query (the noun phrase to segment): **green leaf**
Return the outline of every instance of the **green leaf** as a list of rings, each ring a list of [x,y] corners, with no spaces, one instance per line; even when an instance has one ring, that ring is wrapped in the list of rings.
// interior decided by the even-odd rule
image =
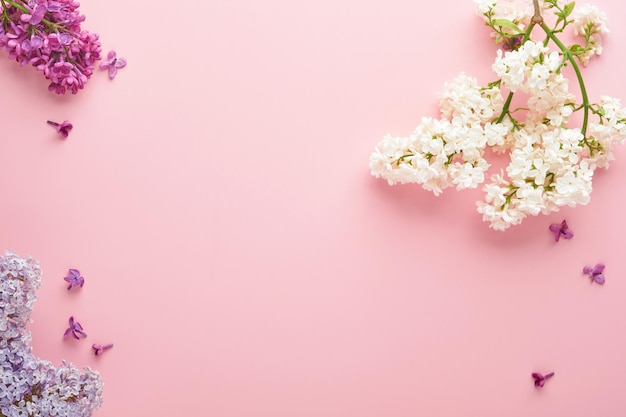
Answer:
[[[512,29],[518,33],[522,33],[522,30],[516,25],[511,21],[507,19],[497,19],[492,22],[496,26],[504,27]]]
[[[584,48],[580,45],[578,44],[574,44],[569,47],[569,50],[572,55],[578,55],[584,52]]]
[[[573,11],[575,7],[575,2],[572,2],[565,5],[563,10],[564,12],[564,17],[568,17]]]

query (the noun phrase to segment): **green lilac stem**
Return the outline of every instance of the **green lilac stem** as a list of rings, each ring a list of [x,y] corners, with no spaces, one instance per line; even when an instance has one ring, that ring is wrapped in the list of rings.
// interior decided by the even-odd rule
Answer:
[[[556,37],[545,23],[542,23],[541,26],[548,36],[561,50],[567,59],[571,64],[575,72],[581,92],[583,102],[582,107],[584,111],[583,121],[581,131],[581,132],[586,139],[586,132],[588,123],[590,103],[582,75],[580,69],[568,48]]]
[[[531,19],[531,25],[538,24],[543,25],[544,23],[543,18],[541,15],[541,10],[539,6],[538,0],[534,0],[534,14],[532,18]]]
[[[509,109],[514,93],[510,92],[504,104],[503,109],[499,117],[496,122],[498,124],[502,122],[505,116],[505,115],[509,114]]]

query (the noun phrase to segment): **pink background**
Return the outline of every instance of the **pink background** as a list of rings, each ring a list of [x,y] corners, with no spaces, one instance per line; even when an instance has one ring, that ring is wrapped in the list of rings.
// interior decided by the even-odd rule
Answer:
[[[383,0],[150,1],[83,1],[81,9],[87,16],[85,28],[100,34],[105,52],[113,48],[130,62],[112,83],[100,70],[77,96],[58,97],[47,92],[44,77],[1,56],[2,105],[0,247],[39,259],[45,275],[31,324],[34,353],[59,365],[62,358],[100,370],[105,382],[104,405],[94,416],[197,415],[228,417],[531,416],[626,416],[625,259],[624,255],[626,150],[621,147],[609,171],[596,174],[591,204],[551,216],[532,218],[505,233],[490,231],[474,208],[481,191],[447,192],[437,199],[417,186],[390,187],[369,175],[368,156],[384,134],[407,135],[424,115],[436,116],[436,92],[462,70],[485,83],[494,79],[490,69],[495,49],[471,2]],[[603,56],[584,70],[592,100],[604,94],[626,99],[623,70],[626,45],[626,10],[619,0],[595,0],[608,16],[611,32]],[[555,244],[547,228],[567,217],[576,238]],[[70,314],[82,323],[90,337],[81,341],[61,339]],[[606,262],[606,286],[593,285],[581,272],[583,266]],[[84,289],[68,293],[63,278],[69,268],[79,268],[86,280]],[[76,126],[65,142],[44,122],[70,119]],[[530,372],[557,372],[542,391],[534,388]],[[89,347],[94,343],[116,343],[113,349],[97,359]]]

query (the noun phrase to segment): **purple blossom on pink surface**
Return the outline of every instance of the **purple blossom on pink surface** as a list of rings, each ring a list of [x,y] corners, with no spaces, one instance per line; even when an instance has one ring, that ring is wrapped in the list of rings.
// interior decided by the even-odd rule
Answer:
[[[31,65],[41,72],[50,82],[48,90],[62,95],[69,91],[74,94],[81,90],[94,71],[95,65],[101,58],[101,46],[98,35],[82,29],[81,24],[86,18],[78,12],[79,3],[73,0],[2,0],[0,4],[0,47],[7,50],[9,59],[15,60],[22,66]]]
[[[591,278],[592,282],[595,282],[601,285],[605,283],[605,277],[603,274],[604,268],[605,270],[605,265],[601,263],[597,263],[594,267],[585,266],[583,269],[583,273],[587,275]]]
[[[545,375],[542,374],[537,372],[535,372],[531,374],[531,375],[534,380],[534,383],[535,387],[542,388],[545,384],[546,380],[550,378],[556,374],[553,372],[551,372]]]
[[[55,127],[57,131],[64,139],[68,137],[70,131],[72,130],[73,126],[68,120],[63,121],[65,122],[60,123],[48,120],[47,123],[50,125]]]
[[[73,316],[72,315],[69,319],[69,326],[66,330],[63,337],[67,337],[68,335],[72,335],[75,339],[79,339],[82,337],[87,337],[87,334],[83,331],[83,327],[82,326],[79,322],[75,321]]]
[[[100,63],[99,68],[102,69],[108,69],[108,74],[110,79],[114,79],[117,73],[118,68],[122,68],[126,66],[127,62],[125,58],[117,58],[115,50],[111,50],[107,55],[107,60]]]
[[[574,235],[572,230],[568,226],[568,225],[565,219],[559,224],[551,224],[549,227],[550,231],[554,234],[555,241],[558,242],[561,237],[565,239],[571,239]]]
[[[76,269],[69,269],[69,271],[68,275],[64,277],[64,280],[68,282],[69,284],[70,285],[66,288],[69,290],[75,287],[81,286],[80,287],[82,288],[84,284],[84,278],[80,275],[80,271]]]
[[[91,346],[94,350],[95,355],[98,356],[102,355],[104,352],[105,351],[113,347],[114,345],[112,344],[102,345],[95,343]]]

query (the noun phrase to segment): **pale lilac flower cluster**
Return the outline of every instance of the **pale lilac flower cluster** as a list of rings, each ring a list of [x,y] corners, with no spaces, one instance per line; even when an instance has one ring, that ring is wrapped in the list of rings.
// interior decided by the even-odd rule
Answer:
[[[565,64],[576,66],[575,56],[584,64],[586,53],[594,48],[597,55],[599,42],[593,37],[608,30],[597,9],[584,9],[576,13],[573,4],[562,5],[556,0],[546,1],[542,10],[554,8],[556,17],[563,16],[553,31],[560,33],[561,25],[582,23],[592,39],[578,49],[566,48],[545,25],[541,26],[559,48],[552,52],[544,41],[534,41],[529,38],[532,23],[524,34],[520,29],[529,23],[533,11],[526,6],[516,9],[513,5],[521,2],[500,0],[478,1],[479,9],[502,43],[511,46],[509,51],[498,50],[492,69],[499,79],[482,88],[476,80],[463,74],[445,85],[440,103],[441,119],[426,118],[409,137],[384,137],[370,157],[370,168],[373,176],[386,179],[390,185],[398,183],[417,183],[437,195],[445,188],[456,184],[456,189],[474,188],[491,178],[483,188],[485,199],[477,203],[478,211],[494,230],[504,230],[523,221],[524,217],[555,212],[564,206],[586,205],[590,199],[595,168],[607,168],[610,160],[614,159],[614,146],[626,139],[626,111],[618,100],[604,95],[598,103],[590,103],[581,77],[577,71],[577,80],[583,93],[582,104],[569,90],[569,80],[560,72]],[[505,170],[487,176],[489,164],[484,158],[486,148],[509,154],[510,161]],[[578,111],[584,113],[582,126],[570,126],[571,115]],[[518,37],[529,40],[516,44],[508,42]]]
[[[86,18],[78,12],[79,3],[73,0],[0,0],[0,47],[7,49],[9,58],[18,61],[22,66],[31,65],[43,73],[50,82],[48,89],[59,94],[65,94],[67,90],[74,94],[83,87],[93,73],[96,62],[101,59],[101,46],[98,35],[81,29],[81,24]]]
[[[100,406],[102,401],[102,379],[97,372],[87,368],[82,372],[70,363],[64,362],[57,369],[51,362],[37,358],[31,352],[30,344],[31,337],[25,326],[29,319],[35,299],[35,292],[41,284],[41,271],[37,261],[31,258],[22,258],[11,252],[5,252],[4,257],[0,256],[0,415],[7,417],[28,416],[52,416],[85,417],[92,415],[92,411]]]

